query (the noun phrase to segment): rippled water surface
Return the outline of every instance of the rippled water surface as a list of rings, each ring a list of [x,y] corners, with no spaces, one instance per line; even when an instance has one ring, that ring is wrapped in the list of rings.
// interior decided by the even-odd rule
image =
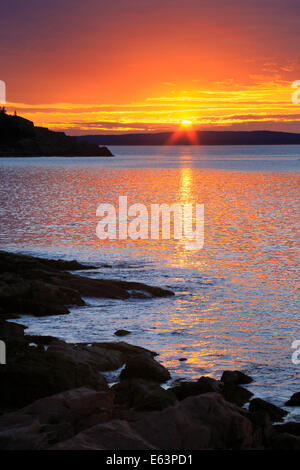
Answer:
[[[185,377],[196,378],[204,374],[219,376],[225,368],[238,368],[250,373],[257,380],[250,388],[258,395],[280,404],[299,388],[299,366],[292,364],[292,342],[300,338],[297,281],[299,210],[299,190],[300,146],[266,147],[145,148],[112,148],[116,158],[64,158],[0,159],[1,194],[1,249],[56,258],[76,259],[98,266],[86,274],[90,276],[136,280],[169,288],[176,293],[175,297],[150,300],[135,299],[127,301],[88,299],[88,307],[73,308],[70,315],[41,318],[25,316],[20,321],[30,326],[29,332],[55,335],[70,341],[91,341],[114,340],[113,332],[121,327],[133,332],[125,341],[147,347],[160,353],[160,358],[171,371],[173,378]],[[100,202],[114,203],[117,209],[119,195],[127,195],[129,205],[136,202],[148,205],[152,203],[203,203],[205,208],[205,241],[203,250],[187,251],[183,240],[130,240],[100,241],[96,236],[96,208]],[[292,414],[299,419],[296,408]],[[188,361],[180,362],[183,357]]]

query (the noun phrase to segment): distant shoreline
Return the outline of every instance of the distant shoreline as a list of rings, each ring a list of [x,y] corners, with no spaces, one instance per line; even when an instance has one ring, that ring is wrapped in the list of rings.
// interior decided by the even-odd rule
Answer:
[[[260,145],[300,145],[300,133],[277,132],[269,131],[197,131],[193,132],[182,131],[173,133],[171,132],[147,134],[114,134],[84,135],[76,137],[79,142],[85,141],[92,144],[116,146],[168,146],[168,147],[181,145],[198,146],[230,146],[245,145],[249,146]]]

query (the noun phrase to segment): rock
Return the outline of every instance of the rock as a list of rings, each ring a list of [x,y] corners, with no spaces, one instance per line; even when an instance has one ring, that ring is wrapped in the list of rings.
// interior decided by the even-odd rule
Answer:
[[[288,414],[288,412],[279,407],[259,398],[255,398],[250,401],[249,408],[249,412],[254,412],[262,410],[268,413],[272,421],[278,421],[282,420],[282,418]]]
[[[188,360],[189,359],[182,357],[184,358],[181,358],[177,359],[181,362],[184,362]]]
[[[222,389],[222,394],[226,400],[239,406],[242,406],[249,401],[253,394],[252,392],[238,385],[235,385],[230,382],[229,383],[225,383]]]
[[[16,412],[7,414],[0,417],[0,450],[21,449],[43,449],[60,441],[65,440],[71,437],[85,429],[100,423],[105,422],[112,418],[113,410],[113,400],[112,395],[106,392],[99,392],[83,387],[78,389],[65,392],[49,397],[38,400],[26,407]]]
[[[148,349],[130,344],[123,341],[119,341],[121,342],[103,342],[91,343],[95,346],[96,346],[107,349],[107,350],[112,351],[112,350],[121,352],[124,356],[127,359],[133,357],[137,355],[143,355],[147,356],[151,358],[158,355],[156,352],[148,350]]]
[[[287,433],[296,436],[300,437],[300,422],[287,422],[282,424],[276,425],[273,426],[274,430],[279,433]]]
[[[157,448],[146,441],[131,428],[128,422],[120,420],[115,420],[110,422],[97,425],[78,434],[73,438],[55,445],[51,447],[51,450],[114,450],[151,450]]]
[[[252,377],[251,377],[240,371],[233,371],[227,370],[223,372],[221,379],[222,382],[227,383],[231,383],[236,385],[243,384],[248,384],[252,382],[253,381]]]
[[[67,343],[61,340],[56,339],[51,342],[47,352],[61,355],[65,358],[69,358],[79,364],[90,366],[95,371],[102,371],[100,372],[115,370],[121,367],[129,360],[138,356],[142,358],[148,358],[152,359],[156,353],[141,347],[136,346],[123,342],[113,342],[109,343],[105,342],[101,343],[77,343],[75,344]]]
[[[197,382],[193,382],[185,381],[182,382],[178,385],[169,389],[171,391],[175,394],[178,400],[182,400],[188,397],[210,392],[216,392],[221,393],[221,383],[218,381],[210,377],[202,376],[204,377],[199,378]]]
[[[70,313],[68,307],[72,305],[85,306],[82,296],[104,298],[125,299],[135,296],[135,292],[144,292],[147,297],[161,297],[175,294],[171,291],[157,287],[135,282],[130,282],[114,280],[89,278],[70,273],[64,270],[69,269],[74,270],[88,268],[74,261],[50,260],[0,251],[0,289],[1,315],[31,314],[37,316],[64,314]]]
[[[48,349],[47,353],[54,353],[60,355],[65,358],[71,359],[73,361],[84,366],[90,367],[95,371],[108,371],[120,368],[125,362],[126,356],[121,352],[117,350],[105,348],[93,343],[89,346],[85,344],[70,344],[60,340],[53,341]]]
[[[114,385],[111,389],[115,396],[115,404],[127,408],[133,408],[140,411],[145,411],[162,410],[174,404],[176,400],[176,396],[169,390],[165,390],[156,383],[152,383],[141,379],[130,379],[126,380],[122,380],[119,384]]]
[[[162,365],[152,358],[148,356],[143,356],[139,355],[130,359],[126,361],[126,367],[122,370],[120,375],[120,379],[140,378],[160,383],[165,382],[170,379],[170,374],[168,370]]]
[[[8,322],[0,319],[0,338],[6,342],[8,342],[14,340],[14,341],[18,339],[18,338],[23,340],[24,336],[24,331],[27,327],[23,325],[16,323],[12,322]]]
[[[300,438],[287,433],[283,433],[281,434],[275,434],[273,438],[270,443],[270,449],[278,451],[283,450],[290,450],[294,451],[296,450],[300,451]]]
[[[273,436],[274,432],[270,418],[267,412],[261,410],[256,412],[249,413],[247,416],[252,423],[256,432],[257,438],[261,443],[261,447],[268,447],[270,440]]]
[[[285,404],[287,406],[300,406],[300,392],[295,392],[291,397]]]
[[[61,354],[57,354],[36,350],[36,348],[31,348],[13,361],[8,360],[6,366],[0,368],[0,378],[1,382],[0,393],[0,403],[2,411],[15,409],[26,405],[40,398],[63,391],[83,386],[89,386],[97,390],[108,390],[106,379],[98,373],[94,372],[89,366],[77,363],[70,358],[63,357]]]
[[[248,417],[249,413],[224,400],[220,394],[208,393],[197,396],[190,397],[161,411],[139,412],[132,410],[128,411],[125,419],[112,421],[97,425],[76,435],[75,437],[55,445],[52,449],[63,449],[67,450],[76,449],[81,450],[85,449],[130,450],[150,449],[171,450],[228,449],[248,449],[257,448],[262,445],[259,433]]]
[[[119,336],[125,336],[131,333],[130,331],[122,329],[115,331],[114,335]]]

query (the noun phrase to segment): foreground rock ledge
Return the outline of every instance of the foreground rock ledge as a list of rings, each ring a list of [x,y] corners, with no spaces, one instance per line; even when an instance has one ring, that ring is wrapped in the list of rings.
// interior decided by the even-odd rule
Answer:
[[[270,412],[273,408],[264,403],[264,408],[246,410],[237,404],[242,398],[242,403],[249,400],[250,396],[244,397],[244,390],[239,384],[227,383],[208,377],[202,377],[196,382],[165,389],[159,383],[169,378],[169,372],[154,359],[155,353],[146,349],[123,342],[107,342],[70,344],[53,337],[24,335],[24,326],[1,320],[0,325],[0,337],[4,338],[7,345],[8,355],[7,364],[0,367],[0,414],[0,450],[11,449],[135,450],[146,449],[177,450],[210,449],[300,449],[300,440],[297,426],[273,426]],[[109,388],[102,371],[120,368],[124,364],[126,373],[121,374],[119,383]]]
[[[114,403],[113,395],[108,392],[98,392],[87,387],[83,387],[39,400],[20,410],[0,417],[0,449],[9,449],[109,450],[145,450],[150,449],[173,450],[222,449],[257,449],[270,448],[279,441],[285,441],[297,448],[300,438],[286,434],[277,434],[267,420],[257,423],[250,413],[226,401],[217,393],[208,393],[187,398],[161,411],[139,412],[130,409],[121,416]]]
[[[69,273],[65,270],[85,270],[93,268],[92,266],[85,266],[73,261],[50,260],[0,251],[0,300],[1,304],[0,317],[12,315],[25,314],[40,316],[63,314],[69,313],[68,305],[86,305],[81,296],[88,297],[122,299],[126,299],[131,297],[142,298],[161,297],[175,295],[171,291],[159,287],[151,286],[142,283],[103,279],[94,279]]]

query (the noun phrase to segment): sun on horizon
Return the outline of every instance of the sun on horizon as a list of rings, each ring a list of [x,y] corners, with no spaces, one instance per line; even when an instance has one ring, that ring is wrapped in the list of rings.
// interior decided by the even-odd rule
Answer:
[[[190,128],[193,124],[194,123],[190,120],[184,119],[181,122],[181,126],[185,128]]]

